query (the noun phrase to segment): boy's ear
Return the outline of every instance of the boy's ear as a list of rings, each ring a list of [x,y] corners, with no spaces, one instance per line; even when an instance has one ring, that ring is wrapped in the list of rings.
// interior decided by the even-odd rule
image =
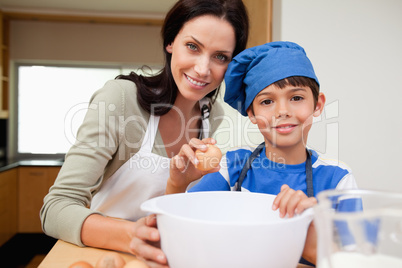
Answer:
[[[324,94],[325,93],[319,93],[318,99],[313,115],[314,117],[318,117],[322,112],[324,108],[326,100],[326,98]]]
[[[257,121],[254,114],[252,107],[252,104],[246,111],[250,120],[254,125],[255,123],[256,125]]]

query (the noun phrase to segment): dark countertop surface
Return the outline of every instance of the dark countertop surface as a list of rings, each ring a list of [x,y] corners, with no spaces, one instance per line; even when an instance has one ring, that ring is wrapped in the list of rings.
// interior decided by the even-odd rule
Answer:
[[[0,172],[1,172],[14,168],[22,166],[28,166],[32,167],[37,166],[62,166],[63,162],[63,160],[54,160],[38,159],[36,160],[0,160]]]

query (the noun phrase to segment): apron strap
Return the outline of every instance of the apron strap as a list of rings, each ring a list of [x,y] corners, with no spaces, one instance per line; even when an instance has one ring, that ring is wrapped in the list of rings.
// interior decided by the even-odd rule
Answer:
[[[241,191],[241,186],[245,178],[248,171],[251,167],[252,162],[257,158],[265,146],[265,142],[263,142],[254,150],[247,160],[244,166],[243,167],[239,177],[236,189],[236,191]],[[307,195],[308,197],[312,197],[314,196],[312,167],[311,152],[307,149],[306,150],[307,154],[306,165],[306,175]]]
[[[307,153],[306,166],[306,177],[307,195],[309,197],[314,197],[313,179],[312,168],[311,152],[307,149],[306,148]]]
[[[209,120],[210,112],[210,102],[208,98],[204,98],[199,101],[202,119],[202,131],[201,129],[202,135],[200,135],[200,139],[204,138],[208,138],[210,134],[210,124]]]
[[[158,128],[160,116],[155,116],[151,114],[149,120],[145,135],[144,134],[144,138],[142,142],[141,149],[148,152],[152,152],[152,150],[154,143],[156,135]]]
[[[158,128],[160,116],[155,116],[151,114],[149,120],[145,135],[141,146],[145,151],[150,152],[151,152],[153,147],[156,135]],[[199,138],[205,138],[209,137],[210,131],[210,123],[208,119],[210,114],[210,106],[209,108],[210,103],[208,98],[203,98],[203,99],[199,101],[201,113],[202,115],[202,137]]]
[[[237,185],[236,191],[241,191],[241,186],[245,178],[247,173],[251,166],[251,165],[255,158],[257,158],[262,150],[265,146],[265,142],[263,142],[255,149],[247,160],[240,174]]]

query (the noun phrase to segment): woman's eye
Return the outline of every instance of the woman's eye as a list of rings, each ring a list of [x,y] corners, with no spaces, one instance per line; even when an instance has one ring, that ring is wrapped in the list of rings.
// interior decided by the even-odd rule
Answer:
[[[222,54],[218,54],[216,57],[217,59],[223,62],[229,61],[229,59],[226,55]]]
[[[191,50],[196,51],[197,50],[197,46],[194,44],[191,43],[187,44],[187,47]]]

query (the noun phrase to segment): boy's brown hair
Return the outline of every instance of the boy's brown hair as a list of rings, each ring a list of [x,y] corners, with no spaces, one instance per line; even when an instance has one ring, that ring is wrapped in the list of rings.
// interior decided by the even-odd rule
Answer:
[[[315,108],[318,101],[319,92],[320,92],[318,83],[314,80],[314,79],[302,76],[293,76],[277,81],[272,84],[282,89],[290,85],[296,87],[309,87],[311,90],[313,95],[314,101],[314,108]]]
[[[319,92],[320,92],[319,86],[317,82],[314,79],[302,76],[293,76],[277,81],[272,84],[281,89],[285,88],[286,86],[303,87],[307,87],[311,89],[313,95],[314,101],[314,108],[315,108],[318,101]],[[253,106],[251,104],[250,108],[253,114],[254,114]]]

